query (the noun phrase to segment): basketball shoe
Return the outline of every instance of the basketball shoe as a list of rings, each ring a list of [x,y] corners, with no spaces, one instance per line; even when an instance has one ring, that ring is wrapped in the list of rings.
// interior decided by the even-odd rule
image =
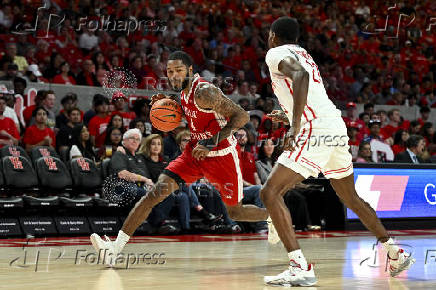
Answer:
[[[277,232],[274,226],[270,217],[269,216],[267,220],[268,228],[268,242],[273,245],[278,243],[279,241],[280,243],[280,237],[279,237]]]
[[[115,247],[114,242],[109,239],[109,237],[105,236],[104,235],[105,239],[104,241],[98,234],[94,233],[90,236],[90,238],[91,242],[97,253],[100,261],[101,258],[102,263],[108,266],[108,267],[112,267],[115,265],[115,261],[118,254]]]
[[[314,273],[313,264],[308,264],[307,269],[303,269],[300,265],[293,260],[291,260],[290,263],[289,268],[276,276],[264,276],[264,281],[267,285],[278,286],[290,287],[295,286],[312,286],[316,284],[317,280]]]
[[[394,277],[398,275],[403,271],[404,271],[408,269],[414,264],[416,260],[412,258],[411,254],[407,254],[402,248],[398,252],[398,257],[397,259],[393,259],[389,257],[389,253],[388,255],[389,267],[389,271],[391,276]]]

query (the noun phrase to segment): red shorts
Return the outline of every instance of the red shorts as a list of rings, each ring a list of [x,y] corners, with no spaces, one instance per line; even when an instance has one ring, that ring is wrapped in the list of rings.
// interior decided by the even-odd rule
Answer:
[[[178,182],[183,182],[189,184],[194,182],[203,177],[207,178],[210,183],[220,192],[222,199],[226,204],[231,206],[236,205],[243,199],[243,180],[240,168],[238,151],[233,144],[228,147],[217,151],[211,151],[208,156],[204,160],[200,161],[196,159],[192,156],[192,147],[187,144],[185,151],[176,159],[169,163],[164,172]]]

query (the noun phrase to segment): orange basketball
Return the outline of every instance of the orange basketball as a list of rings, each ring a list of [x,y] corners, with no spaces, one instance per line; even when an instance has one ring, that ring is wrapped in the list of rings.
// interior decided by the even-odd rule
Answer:
[[[182,109],[180,105],[175,101],[171,99],[161,99],[153,104],[150,113],[150,119],[153,126],[159,130],[164,132],[168,132],[173,130],[179,126],[182,118]]]

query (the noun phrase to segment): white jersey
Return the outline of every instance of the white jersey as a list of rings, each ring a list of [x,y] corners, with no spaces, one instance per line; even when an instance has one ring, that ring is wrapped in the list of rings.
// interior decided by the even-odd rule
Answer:
[[[325,123],[327,128],[332,126],[331,119],[337,119],[342,122],[341,111],[337,109],[328,96],[325,90],[324,85],[317,66],[305,49],[297,45],[289,44],[269,49],[265,58],[267,64],[270,72],[273,90],[279,101],[281,107],[288,117],[290,122],[292,121],[293,103],[293,84],[291,79],[283,75],[278,69],[279,63],[288,56],[293,58],[299,62],[309,74],[309,81],[307,101],[301,121],[302,126],[307,123],[316,118],[327,119]]]

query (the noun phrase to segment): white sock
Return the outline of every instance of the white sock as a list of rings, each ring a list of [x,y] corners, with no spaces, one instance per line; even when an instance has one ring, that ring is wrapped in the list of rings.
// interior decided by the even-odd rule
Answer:
[[[290,260],[293,260],[300,265],[302,269],[307,270],[308,267],[307,262],[301,250],[302,249],[298,249],[288,253],[288,256]]]
[[[397,259],[398,257],[398,251],[400,250],[398,246],[396,245],[395,244],[392,238],[389,238],[387,242],[382,243],[383,247],[384,247],[388,254],[391,259]]]
[[[121,230],[119,230],[119,232],[115,242],[119,251],[120,252],[121,252],[128,241],[129,241],[130,237]]]

